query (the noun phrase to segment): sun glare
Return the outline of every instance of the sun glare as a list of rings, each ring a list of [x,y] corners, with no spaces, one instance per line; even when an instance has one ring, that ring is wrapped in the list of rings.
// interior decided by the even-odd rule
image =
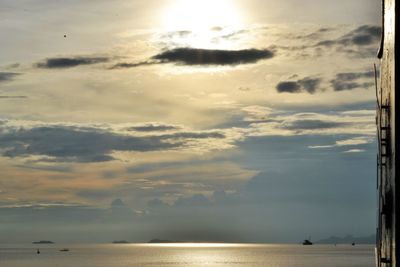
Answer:
[[[236,29],[242,29],[244,22],[244,14],[242,13],[235,0],[177,0],[172,3],[163,11],[162,20],[161,22],[163,30],[168,32],[177,31],[190,34],[192,35],[185,40],[190,39],[188,45],[195,47],[208,48],[215,47],[214,37],[216,33],[227,29],[231,30]]]
[[[168,247],[172,247],[191,248],[207,248],[226,247],[237,247],[246,245],[244,244],[224,243],[223,243],[166,243],[162,244],[146,244],[149,246]]]

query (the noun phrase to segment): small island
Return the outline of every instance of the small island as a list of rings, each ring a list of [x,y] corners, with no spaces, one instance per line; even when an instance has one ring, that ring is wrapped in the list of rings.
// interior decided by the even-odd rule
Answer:
[[[153,239],[147,242],[150,243],[183,243],[180,241],[164,240],[162,239]]]
[[[127,244],[131,243],[125,240],[117,240],[112,242],[114,244]]]
[[[32,244],[54,244],[54,242],[46,240],[42,240],[38,241],[33,241]]]

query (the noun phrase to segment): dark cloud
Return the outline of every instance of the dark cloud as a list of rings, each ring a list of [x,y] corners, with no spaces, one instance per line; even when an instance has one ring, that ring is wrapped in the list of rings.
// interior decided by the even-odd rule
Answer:
[[[285,92],[292,93],[297,93],[301,92],[301,87],[298,82],[286,81],[284,82],[280,82],[276,87],[277,91],[281,93]]]
[[[352,81],[356,79],[363,78],[373,78],[375,75],[373,71],[367,71],[365,72],[350,72],[340,73],[336,74],[336,79],[338,79],[342,81]]]
[[[187,141],[195,139],[220,138],[225,138],[223,134],[216,132],[179,132],[171,134],[148,136],[135,136],[119,134],[92,127],[81,128],[66,126],[47,126],[28,129],[8,130],[0,134],[0,147],[3,152],[3,156],[10,157],[23,157],[31,155],[35,155],[51,157],[45,161],[66,162],[101,162],[115,160],[111,155],[113,151],[157,151],[181,147],[185,146]]]
[[[185,65],[234,65],[255,63],[260,60],[272,58],[274,54],[271,50],[265,49],[261,50],[257,49],[233,50],[216,50],[192,48],[175,48],[177,49],[167,50],[154,56],[150,60],[134,63],[128,63],[124,62],[116,64],[109,69],[132,68],[149,65],[171,63],[175,63]]]
[[[370,81],[364,82],[366,81],[360,81],[358,80],[364,78],[370,80],[374,77],[375,73],[372,71],[366,71],[364,72],[348,72],[340,73],[336,74],[336,77],[330,81],[333,88],[335,91],[354,90],[352,89],[362,88],[367,89],[373,86],[374,82]]]
[[[284,81],[277,84],[276,88],[279,93],[297,93],[306,92],[312,94],[316,92],[321,82],[321,79],[317,78],[313,78],[308,77],[295,81]]]
[[[305,78],[303,79],[298,81],[298,82],[302,87],[304,90],[311,94],[315,93],[317,91],[319,84],[320,86],[321,80],[322,79],[316,78]]]
[[[186,65],[233,65],[255,63],[260,60],[265,59],[271,58],[274,56],[273,52],[267,49],[262,50],[256,49],[234,50],[212,50],[208,49],[186,48],[175,48],[177,49],[168,50],[154,56],[153,59],[158,60],[164,63],[178,63]]]
[[[129,68],[133,68],[143,66],[150,65],[159,64],[159,62],[149,61],[142,61],[144,62],[133,63],[121,62],[123,63],[118,63],[109,68],[110,69],[116,69]]]
[[[54,69],[63,68],[69,68],[78,66],[83,65],[88,65],[102,63],[107,62],[109,59],[105,57],[61,57],[57,58],[49,58],[44,61],[45,62],[37,63],[35,66],[39,68],[46,68],[51,69],[56,68]]]
[[[332,80],[331,82],[332,86],[335,91],[343,91],[356,89],[360,88],[367,89],[375,85],[374,84],[373,82],[358,83],[356,82],[342,82],[339,80]]]
[[[379,42],[381,34],[381,27],[372,25],[363,25],[353,30],[337,39],[327,40],[320,41],[316,46],[323,46],[344,45],[342,46],[353,45],[359,46],[374,45]]]
[[[156,131],[160,131],[177,130],[181,128],[176,126],[170,125],[166,125],[150,124],[146,124],[146,125],[130,127],[126,130],[132,131],[149,132]]]
[[[0,82],[4,82],[8,81],[13,80],[15,76],[20,75],[20,73],[8,72],[0,72]]]
[[[22,129],[0,135],[0,145],[5,151],[2,156],[13,157],[33,155],[38,155],[54,157],[56,161],[98,162],[109,161],[114,159],[110,154],[114,151],[154,151],[177,147],[182,144],[178,142],[173,143],[162,140],[160,137],[140,137],[126,136],[103,131],[95,128],[90,128],[80,129],[73,127],[54,126],[52,127],[41,127],[29,129]]]
[[[17,96],[1,95],[0,94],[0,99],[24,99],[28,98],[27,96],[17,95]]]
[[[303,120],[298,120],[294,121],[286,122],[281,125],[281,128],[292,130],[309,130],[324,129],[328,129],[343,126],[345,125],[345,123],[329,121],[307,119]]]
[[[164,139],[181,139],[179,138],[188,139],[205,139],[209,138],[220,139],[225,138],[225,135],[223,133],[217,132],[179,132],[172,134],[167,134],[159,136]]]

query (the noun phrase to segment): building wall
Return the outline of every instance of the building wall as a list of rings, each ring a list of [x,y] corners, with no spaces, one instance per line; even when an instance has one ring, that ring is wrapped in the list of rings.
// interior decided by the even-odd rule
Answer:
[[[396,120],[396,93],[395,89],[396,81],[396,57],[395,53],[396,29],[396,2],[400,0],[384,0],[383,33],[383,41],[380,53],[381,60],[380,75],[380,84],[378,85],[377,102],[377,119],[379,146],[378,163],[378,195],[379,203],[377,241],[377,253],[378,267],[396,266],[396,239],[396,221],[396,205],[397,199],[395,198],[396,188],[395,178],[396,162],[395,153],[397,149],[396,138]]]

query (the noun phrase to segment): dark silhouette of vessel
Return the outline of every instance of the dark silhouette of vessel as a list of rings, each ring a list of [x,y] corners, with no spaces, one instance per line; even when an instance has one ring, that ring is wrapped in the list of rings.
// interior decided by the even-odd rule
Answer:
[[[313,244],[309,239],[305,239],[302,244],[305,245],[313,245]]]

